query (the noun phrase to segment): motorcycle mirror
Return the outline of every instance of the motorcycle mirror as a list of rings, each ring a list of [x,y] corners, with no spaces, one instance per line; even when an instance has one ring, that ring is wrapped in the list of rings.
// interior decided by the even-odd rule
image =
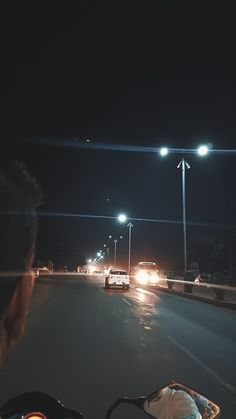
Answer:
[[[214,419],[219,417],[221,412],[219,406],[194,390],[180,383],[172,382],[172,383],[163,388],[156,391],[147,396],[143,396],[136,398],[130,398],[124,397],[116,400],[107,412],[106,419],[110,419],[114,411],[121,404],[130,404],[143,411],[150,417],[154,419],[161,419],[170,418],[181,419],[185,418],[198,419]]]
[[[178,383],[173,383],[149,395],[146,399],[143,405],[143,410],[155,419],[160,419],[168,417],[172,418],[172,411],[173,413],[173,417],[177,419],[182,419],[183,417],[195,419],[214,419],[220,416],[220,408],[216,404],[192,389]]]

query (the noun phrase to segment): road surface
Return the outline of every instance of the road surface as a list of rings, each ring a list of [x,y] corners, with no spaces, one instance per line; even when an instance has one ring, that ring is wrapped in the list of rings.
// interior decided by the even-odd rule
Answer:
[[[180,381],[199,391],[220,404],[224,407],[223,419],[231,419],[235,417],[236,401],[236,368],[235,357],[236,341],[235,312],[196,301],[158,291],[151,292],[134,286],[128,291],[104,290],[103,279],[98,277],[79,277],[75,279],[71,276],[57,278],[53,277],[41,284],[37,284],[26,329],[25,336],[0,374],[0,399],[1,403],[18,393],[33,390],[45,391],[55,396],[71,407],[81,410],[87,418],[104,418],[106,410],[115,399],[124,395],[133,397],[149,393],[173,380]],[[114,419],[135,419],[147,417],[132,408],[126,408],[125,412],[121,409]]]

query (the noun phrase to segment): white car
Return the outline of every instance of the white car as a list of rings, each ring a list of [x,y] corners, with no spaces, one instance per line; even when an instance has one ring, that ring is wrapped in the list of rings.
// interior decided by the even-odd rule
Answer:
[[[126,271],[125,270],[117,269],[113,269],[110,269],[106,277],[105,278],[105,288],[107,289],[111,287],[112,287],[127,289],[128,291],[130,282],[129,280],[129,277]]]

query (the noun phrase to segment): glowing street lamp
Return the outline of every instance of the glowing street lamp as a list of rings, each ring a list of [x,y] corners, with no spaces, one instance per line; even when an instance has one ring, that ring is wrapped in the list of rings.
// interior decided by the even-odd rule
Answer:
[[[97,252],[97,257],[101,257],[101,252]]]
[[[127,216],[124,214],[120,214],[117,218],[120,223],[125,223],[127,220]]]
[[[209,150],[208,146],[204,145],[200,145],[197,150],[198,155],[202,157],[206,156],[208,154]]]
[[[168,156],[167,155],[169,151],[167,147],[162,147],[159,152],[162,157]]]
[[[181,169],[182,175],[182,200],[183,222],[183,233],[184,255],[184,271],[188,270],[187,269],[187,242],[186,221],[186,169],[190,169],[190,165],[189,164],[186,160],[184,156],[176,168]],[[209,147],[205,145],[200,145],[197,149],[196,151],[199,156],[203,157],[207,155],[209,151]],[[168,153],[168,149],[164,147],[163,146],[160,150],[160,151],[161,156],[165,157]]]

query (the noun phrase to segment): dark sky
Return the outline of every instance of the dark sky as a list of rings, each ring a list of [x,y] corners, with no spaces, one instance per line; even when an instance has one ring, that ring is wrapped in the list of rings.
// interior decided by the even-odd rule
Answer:
[[[156,153],[115,151],[117,145],[159,147],[163,145],[178,148],[195,148],[201,143],[211,143],[214,150],[235,148],[235,114],[236,72],[234,14],[222,3],[203,6],[198,2],[138,2],[105,2],[71,1],[63,6],[32,2],[23,6],[21,2],[2,11],[1,60],[2,75],[1,100],[1,137],[19,157],[25,161],[42,186],[45,204],[41,208],[43,212],[76,214],[115,215],[121,210],[134,217],[181,221],[181,179],[176,167],[181,157],[174,154],[162,161]],[[188,158],[191,165],[187,181],[187,220],[213,224],[235,226],[235,200],[234,185],[236,156],[225,156],[213,154],[203,160],[193,155]],[[118,249],[124,259],[127,248],[127,230],[113,221],[84,220],[68,217],[40,217],[37,256],[41,258],[67,258],[70,253],[92,256],[102,246],[110,232],[115,236],[125,235]],[[181,258],[182,247],[181,224],[135,222],[134,231],[134,252],[136,257],[155,258],[166,267]],[[93,150],[91,144],[114,144],[114,151]],[[200,230],[204,235],[204,228],[189,226],[189,235]],[[90,139],[86,150],[78,147]]]

